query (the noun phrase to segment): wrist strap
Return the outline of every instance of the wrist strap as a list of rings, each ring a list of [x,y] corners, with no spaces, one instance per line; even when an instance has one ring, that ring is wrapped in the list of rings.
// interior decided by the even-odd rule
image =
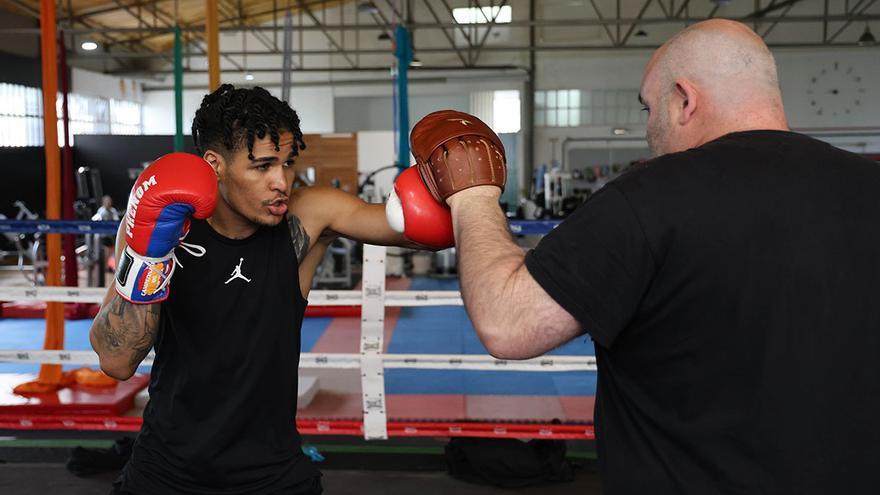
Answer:
[[[141,256],[127,246],[123,252],[118,263],[115,281],[117,293],[129,302],[136,304],[151,304],[160,302],[168,298],[169,292],[168,284],[175,269],[175,264],[173,252],[162,258],[152,258]]]

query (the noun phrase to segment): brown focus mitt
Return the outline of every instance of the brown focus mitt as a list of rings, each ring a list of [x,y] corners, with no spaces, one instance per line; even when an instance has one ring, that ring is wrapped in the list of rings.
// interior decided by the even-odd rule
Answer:
[[[494,185],[504,189],[507,175],[506,160],[503,146],[497,134],[479,119],[466,113],[452,110],[444,110],[428,114],[415,125],[410,135],[411,147],[422,180],[435,199],[445,205],[446,199],[455,193],[471,187],[485,185]]]

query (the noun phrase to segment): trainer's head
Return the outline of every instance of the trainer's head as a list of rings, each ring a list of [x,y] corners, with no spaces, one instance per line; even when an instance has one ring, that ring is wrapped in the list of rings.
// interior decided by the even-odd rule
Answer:
[[[282,102],[260,87],[248,89],[225,84],[212,93],[205,96],[193,120],[192,133],[197,150],[214,168],[218,178],[220,197],[217,208],[228,210],[242,219],[258,225],[277,225],[286,215],[288,199],[294,178],[294,159],[305,146],[298,116],[286,102]]]
[[[739,22],[717,19],[698,23],[678,33],[658,49],[647,64],[640,91],[640,99],[649,112],[647,128],[647,140],[654,157],[699,146],[730,132],[760,129],[788,130],[774,58],[762,39],[746,26]]]

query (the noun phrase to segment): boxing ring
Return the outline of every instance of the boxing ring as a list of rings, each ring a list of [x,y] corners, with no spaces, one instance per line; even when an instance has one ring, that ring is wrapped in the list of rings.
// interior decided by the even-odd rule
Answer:
[[[575,424],[475,421],[390,421],[387,409],[385,370],[502,371],[537,373],[568,371],[597,371],[595,356],[555,355],[520,361],[498,360],[489,355],[460,354],[386,353],[385,330],[386,308],[409,308],[439,306],[463,306],[460,292],[447,290],[386,290],[385,247],[364,245],[361,290],[311,290],[308,299],[310,307],[343,308],[360,308],[359,353],[330,353],[302,352],[300,360],[300,370],[360,370],[361,420],[318,419],[297,419],[297,427],[303,435],[340,435],[361,436],[368,440],[379,440],[391,437],[459,437],[538,438],[592,440],[594,435],[592,423]],[[33,414],[19,412],[8,414],[0,412],[0,429],[25,430],[139,431],[142,419],[137,417],[79,414]],[[100,304],[107,288],[48,287],[0,287],[0,301],[50,302]],[[115,235],[118,225],[114,222],[58,221],[0,221],[0,232],[100,234]],[[88,350],[0,349],[0,363],[98,365],[98,355]],[[513,221],[510,228],[514,234],[541,235],[552,229],[559,222],[537,221]],[[141,364],[148,367],[153,361],[152,351]]]

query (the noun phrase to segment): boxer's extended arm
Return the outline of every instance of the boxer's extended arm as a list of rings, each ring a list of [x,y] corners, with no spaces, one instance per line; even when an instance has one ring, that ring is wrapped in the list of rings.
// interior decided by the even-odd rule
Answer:
[[[418,249],[422,247],[407,240],[403,235],[391,229],[388,224],[384,205],[367,203],[355,196],[335,188],[318,186],[293,189],[289,204],[288,222],[295,250],[298,255],[300,287],[303,295],[307,299],[315,273],[331,243],[338,237],[344,237],[371,244],[408,247]]]
[[[462,295],[468,314],[481,340],[492,355],[504,359],[523,359],[539,356],[583,333],[579,322],[549,296],[530,274],[524,264],[524,252],[513,241],[507,225],[507,221],[498,205],[500,188],[483,186],[470,188],[452,195],[447,201],[452,210],[453,224],[459,260],[459,274]]]
[[[132,304],[118,294],[112,284],[108,289],[100,310],[90,329],[90,342],[100,359],[101,368],[107,375],[120,380],[125,380],[131,376],[152,347],[158,326],[160,304]],[[118,261],[126,245],[123,221],[117,234],[116,255]]]
[[[335,188],[318,186],[311,187],[296,189],[291,196],[290,213],[298,217],[307,231],[316,232],[312,236],[313,240],[318,236],[341,236],[369,244],[408,247],[417,249],[421,247],[409,241],[402,234],[391,229],[387,221],[384,203],[367,203],[355,196]]]

